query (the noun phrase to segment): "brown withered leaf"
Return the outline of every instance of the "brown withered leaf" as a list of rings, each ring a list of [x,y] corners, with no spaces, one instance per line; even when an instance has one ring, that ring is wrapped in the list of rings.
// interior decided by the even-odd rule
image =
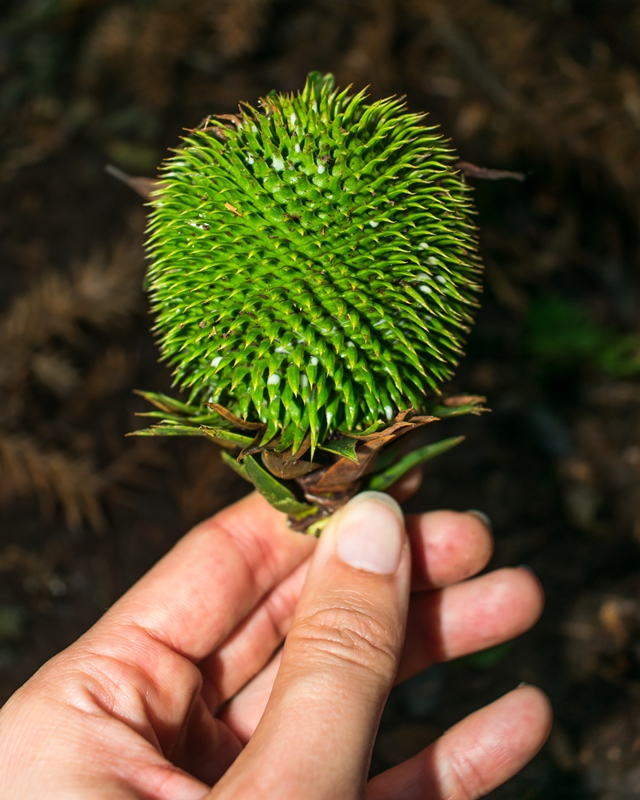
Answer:
[[[411,429],[440,419],[434,416],[419,416],[409,417],[410,411],[401,411],[395,419],[391,426],[382,430],[370,434],[362,435],[351,433],[344,434],[350,437],[365,442],[370,442],[375,441],[381,437],[387,437],[391,434],[393,439],[402,434],[398,432],[403,428],[405,433],[409,429]]]
[[[294,479],[303,476],[320,468],[319,464],[300,459],[293,460],[286,458],[286,453],[279,453],[273,450],[263,450],[262,455],[263,462],[271,473],[282,479]]]
[[[356,437],[363,443],[356,448],[357,463],[344,457],[338,459],[335,463],[309,474],[296,479],[308,499],[313,496],[315,502],[320,502],[317,498],[325,495],[350,491],[351,485],[358,481],[373,469],[378,451],[385,446],[408,432],[438,419],[430,416],[418,416],[408,419],[411,411],[402,411],[389,427],[381,431],[365,436]]]
[[[239,462],[248,456],[263,452],[265,448],[261,443],[264,433],[264,429],[260,429],[256,433],[252,442],[241,450],[236,459]]]
[[[466,161],[457,161],[454,166],[461,171],[464,175],[472,178],[488,180],[498,180],[509,179],[523,182],[526,178],[525,174],[521,172],[481,167]]]
[[[444,406],[454,408],[465,405],[480,405],[486,402],[487,398],[483,396],[473,395],[458,395],[456,396],[447,397],[442,400]]]
[[[359,480],[347,486],[343,491],[329,492],[316,495],[310,494],[305,494],[305,499],[318,507],[319,509],[318,513],[310,517],[306,517],[300,521],[289,517],[289,525],[293,530],[305,532],[317,522],[333,514],[354,496],[360,490],[361,484]]]
[[[228,121],[237,126],[241,125],[242,121],[238,115],[234,114],[216,114],[215,117],[216,119]]]
[[[149,200],[153,191],[162,188],[162,182],[157,179],[141,176],[130,176],[122,170],[111,164],[107,164],[104,169],[110,175],[125,184],[145,200]]]
[[[290,448],[282,453],[283,459],[286,464],[292,461],[296,461],[301,458],[310,449],[311,443],[311,439],[310,434],[307,434],[299,448],[294,452],[292,448]],[[277,446],[277,440],[274,445]]]
[[[217,403],[206,403],[206,405],[232,424],[241,429],[252,431],[259,431],[264,432],[267,426],[263,423],[250,422],[243,420],[235,415],[223,406]]]
[[[196,128],[184,128],[189,133],[200,133],[204,132],[210,134],[224,145],[227,140],[227,134],[223,127],[210,123],[217,121],[217,116],[210,115],[205,117]]]
[[[230,211],[237,216],[242,216],[244,215],[240,212],[239,212],[237,208],[230,203],[226,202],[224,204],[225,208]]]

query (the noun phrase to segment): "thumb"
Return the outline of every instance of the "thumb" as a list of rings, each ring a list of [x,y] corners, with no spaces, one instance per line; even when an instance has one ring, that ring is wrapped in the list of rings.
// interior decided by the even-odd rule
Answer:
[[[410,580],[410,551],[400,508],[388,495],[367,491],[355,497],[332,518],[319,540],[282,654],[282,662],[263,717],[247,747],[215,789],[213,797],[321,798],[362,798],[372,749],[382,710],[395,677],[404,639]]]

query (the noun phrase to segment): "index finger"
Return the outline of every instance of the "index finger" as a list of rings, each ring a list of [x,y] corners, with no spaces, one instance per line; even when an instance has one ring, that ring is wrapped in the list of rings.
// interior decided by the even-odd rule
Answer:
[[[107,626],[111,628],[135,626],[193,662],[200,661],[221,643],[270,590],[290,574],[312,551],[316,540],[289,530],[284,515],[271,507],[261,496],[254,492],[193,529],[110,609],[94,629],[97,636]]]

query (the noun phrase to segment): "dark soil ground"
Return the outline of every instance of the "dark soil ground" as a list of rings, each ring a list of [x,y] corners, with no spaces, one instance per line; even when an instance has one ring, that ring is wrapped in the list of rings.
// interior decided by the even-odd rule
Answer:
[[[373,0],[235,0],[4,0],[0,22],[0,703],[45,660],[77,637],[194,522],[247,491],[221,464],[215,447],[205,442],[124,439],[143,407],[133,388],[167,389],[169,376],[157,362],[142,285],[144,212],[140,199],[103,172],[109,162],[135,175],[151,175],[168,147],[209,112],[233,112],[239,100],[253,100],[270,89],[297,90],[311,69],[335,72],[340,84],[370,85],[372,95],[406,94],[412,109],[427,110],[452,139],[462,159],[486,167],[523,171],[526,181],[474,181],[486,279],[482,308],[452,390],[487,394],[492,414],[447,424],[447,432],[468,434],[466,443],[427,467],[423,489],[411,508],[482,508],[493,520],[497,545],[494,566],[528,564],[544,583],[548,604],[540,625],[510,646],[431,670],[392,694],[376,749],[374,770],[381,770],[421,748],[458,718],[523,681],[539,684],[552,698],[557,720],[549,743],[534,763],[492,798],[640,799],[640,334],[638,317],[640,176],[640,6],[631,0]]]

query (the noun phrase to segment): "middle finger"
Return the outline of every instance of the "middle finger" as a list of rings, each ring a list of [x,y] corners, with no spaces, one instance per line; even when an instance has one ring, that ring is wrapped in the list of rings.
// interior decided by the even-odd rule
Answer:
[[[522,634],[534,624],[542,611],[542,591],[539,583],[529,571],[522,568],[512,569],[506,568],[439,590],[412,595],[407,624],[407,635],[399,666],[396,684],[411,677],[437,662],[449,660],[494,646]],[[269,698],[280,660],[278,652],[265,668],[231,700],[220,716],[243,743],[247,742],[261,718]]]

